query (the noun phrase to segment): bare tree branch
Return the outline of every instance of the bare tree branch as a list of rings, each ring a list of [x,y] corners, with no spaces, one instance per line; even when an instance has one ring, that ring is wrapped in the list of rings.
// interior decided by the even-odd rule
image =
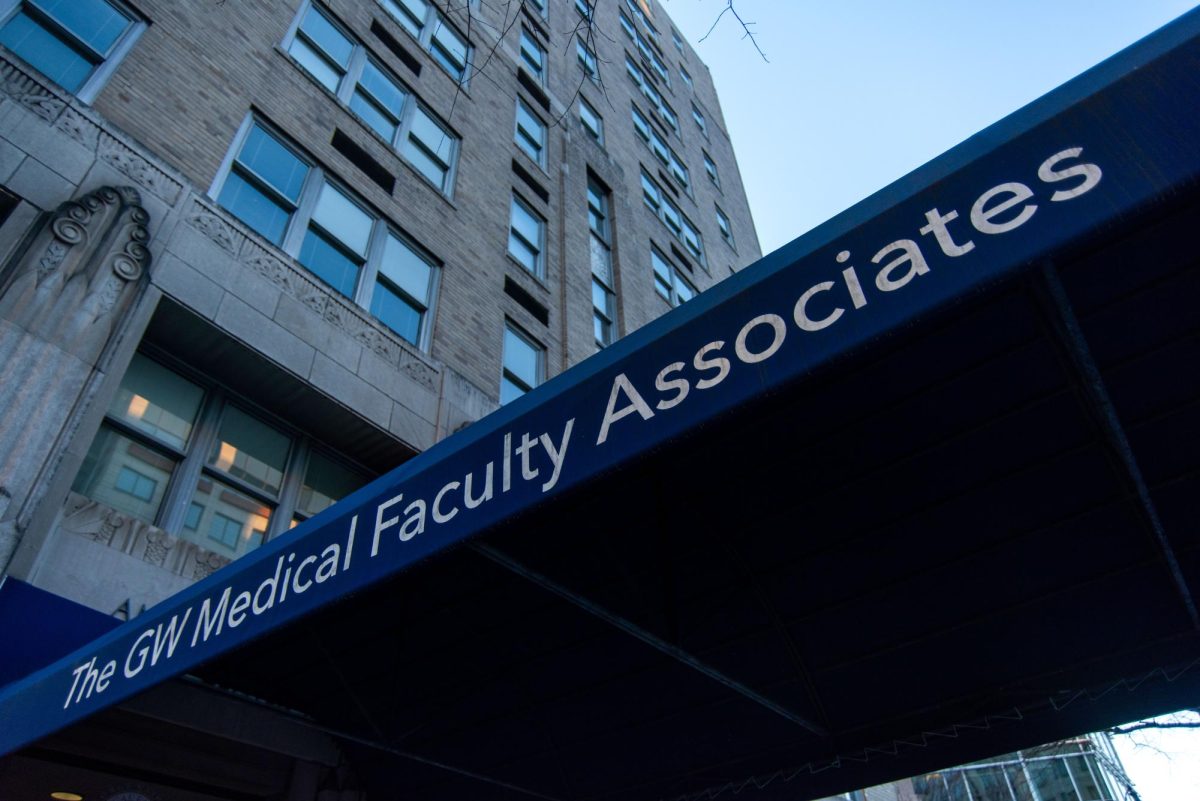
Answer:
[[[728,13],[734,17],[743,30],[742,39],[749,39],[764,62],[769,64],[769,60],[760,46],[753,31],[750,27],[757,24],[753,21],[747,22],[743,19],[735,7],[734,0],[726,0],[726,5],[720,12],[704,36],[700,38],[699,42],[705,41],[713,32],[723,17]]]

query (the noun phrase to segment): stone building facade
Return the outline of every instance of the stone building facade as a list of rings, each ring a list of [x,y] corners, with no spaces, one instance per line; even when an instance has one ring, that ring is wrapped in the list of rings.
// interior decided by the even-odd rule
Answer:
[[[537,0],[451,4],[426,0],[268,0],[253,3],[90,0],[77,6],[30,0],[0,4],[0,506],[0,571],[108,614],[130,617],[287,529],[341,496],[756,260],[761,252],[710,74],[656,0]]]

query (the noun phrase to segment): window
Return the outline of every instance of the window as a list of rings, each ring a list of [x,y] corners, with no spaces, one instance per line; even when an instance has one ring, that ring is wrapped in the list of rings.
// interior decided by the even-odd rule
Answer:
[[[72,487],[77,492],[233,560],[298,522],[317,513],[368,481],[368,476],[277,421],[268,421],[247,403],[202,378],[188,376],[140,352],[134,356]]]
[[[690,173],[679,157],[666,141],[641,113],[636,106],[632,106],[632,114],[635,131],[659,161],[668,168],[672,177],[691,195]]]
[[[615,296],[610,243],[609,190],[589,175],[587,190],[587,200],[590,237],[589,247],[592,277],[592,292],[594,335],[596,346],[601,348],[612,343],[615,338]]]
[[[671,34],[673,44],[680,54],[684,54],[683,40],[680,35],[676,30],[672,29]]]
[[[590,137],[600,145],[604,145],[603,119],[595,110],[593,106],[580,95],[579,102],[579,106],[580,120],[583,127]]]
[[[716,218],[720,232],[722,237],[731,247],[735,247],[734,238],[731,223],[728,217],[719,207],[715,207]]]
[[[685,68],[681,65],[679,69],[681,78],[689,89],[694,91],[694,84],[692,78]]]
[[[626,6],[645,28],[649,36],[657,46],[659,39],[659,33],[649,20],[646,12],[638,0],[626,0]]]
[[[458,151],[458,138],[451,134],[428,112],[422,108],[415,108],[411,126],[400,147],[401,152],[416,169],[443,192],[448,193],[451,175]]]
[[[508,245],[508,254],[530,272],[540,277],[544,275],[544,267],[542,255],[545,221],[514,194],[512,199]]]
[[[217,200],[223,206],[252,228],[277,245],[282,243],[290,221],[298,206],[302,189],[311,170],[310,165],[255,122],[251,127],[236,155]]]
[[[649,42],[636,28],[626,15],[624,11],[619,9],[619,19],[621,27],[628,38],[634,43],[645,62],[650,65],[653,70],[665,84],[670,85],[669,71],[654,48]]]
[[[503,344],[503,362],[500,392],[500,403],[505,404],[528,392],[541,383],[544,369],[544,348],[518,330],[510,323],[506,323]]]
[[[520,56],[522,61],[539,83],[544,85],[546,81],[545,68],[545,51],[526,28],[522,27],[520,38]]]
[[[515,142],[533,161],[540,165],[544,165],[544,154],[546,139],[546,126],[528,107],[523,100],[518,98],[516,107]]]
[[[50,79],[86,102],[91,102],[146,25],[144,21],[121,3],[110,0],[24,0],[16,3],[3,3],[11,9],[0,30],[0,42]]]
[[[369,128],[386,141],[420,173],[445,194],[449,194],[460,141],[422,105],[404,84],[370,56],[360,42],[351,38],[326,14],[315,6],[303,7],[298,24],[287,49],[298,64],[335,95]],[[407,0],[413,5],[423,0]]]
[[[720,187],[720,182],[716,164],[707,152],[702,151],[705,170],[709,178],[715,186]]]
[[[540,16],[544,18],[547,13],[546,0],[523,0],[524,4],[532,9]]]
[[[283,249],[331,287],[368,310],[404,339],[421,348],[425,345],[428,312],[431,307],[435,274],[434,262],[372,212],[364,204],[303,159],[258,121],[252,121],[217,196],[217,201],[246,224]]]
[[[577,61],[588,77],[593,80],[598,80],[598,64],[596,55],[592,49],[587,46],[582,37],[577,37],[576,41]]]
[[[643,170],[641,177],[644,204],[657,215],[672,233],[703,266],[705,262],[703,244],[698,231],[692,223],[679,209],[669,196],[664,193],[654,180]]]
[[[343,78],[350,66],[350,61],[355,49],[354,42],[346,35],[321,11],[315,6],[310,6],[302,18],[288,51],[297,61],[325,87],[336,94]]]
[[[674,133],[678,134],[678,119],[673,109],[662,99],[661,95],[646,79],[643,72],[633,61],[627,53],[626,62],[627,74],[638,87],[658,112]]]
[[[586,19],[591,20],[594,13],[594,0],[575,0],[575,7],[578,13]]]
[[[434,5],[426,0],[378,0],[384,9],[429,52],[436,62],[460,83],[466,83],[468,67],[470,62],[471,48],[466,40]]]
[[[691,105],[692,115],[695,122],[705,137],[708,138],[708,131],[705,117],[693,101]]]
[[[656,292],[673,306],[677,306],[693,298],[696,292],[690,283],[681,275],[679,270],[655,248],[651,247],[651,258]]]

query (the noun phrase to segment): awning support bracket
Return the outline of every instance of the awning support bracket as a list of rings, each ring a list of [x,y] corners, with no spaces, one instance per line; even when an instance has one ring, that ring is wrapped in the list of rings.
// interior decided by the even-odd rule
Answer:
[[[1034,280],[1035,294],[1043,311],[1049,318],[1058,342],[1068,359],[1075,384],[1099,428],[1113,457],[1117,460],[1126,480],[1137,495],[1139,508],[1155,538],[1157,546],[1195,629],[1200,630],[1200,613],[1159,515],[1157,509],[1098,366],[1095,361],[1056,268],[1051,262],[1044,262]]]
[[[747,699],[818,736],[828,735],[825,729],[764,696],[749,687],[702,662],[693,655],[639,626],[528,567],[493,547],[476,541],[471,546],[476,552],[500,566],[558,596],[595,617],[628,634],[666,655],[721,684]]]

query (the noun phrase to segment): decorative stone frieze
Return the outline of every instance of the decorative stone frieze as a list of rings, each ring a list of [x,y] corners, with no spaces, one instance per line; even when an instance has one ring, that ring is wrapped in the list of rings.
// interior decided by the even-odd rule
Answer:
[[[99,136],[97,151],[99,158],[112,166],[143,188],[171,205],[175,203],[183,189],[183,185],[139,155],[132,149],[110,134],[102,131]]]
[[[197,544],[171,535],[161,529],[72,492],[64,506],[59,528],[62,533],[81,537],[116,550],[189,580],[200,580],[231,561],[227,558]]]

